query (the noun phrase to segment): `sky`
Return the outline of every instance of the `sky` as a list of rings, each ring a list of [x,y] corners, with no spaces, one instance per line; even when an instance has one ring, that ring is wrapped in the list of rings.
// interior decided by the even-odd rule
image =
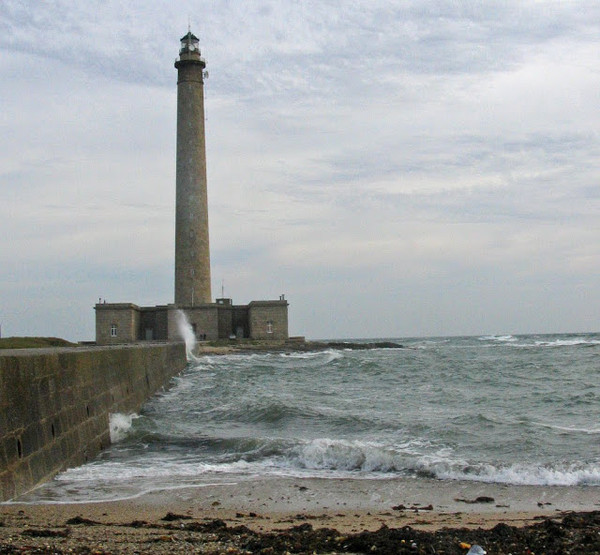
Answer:
[[[454,0],[336,0],[67,1],[39,2],[3,0],[0,4],[0,321],[2,336],[41,335],[86,341],[94,338],[94,304],[100,299],[148,306],[173,302],[176,108],[176,70],[172,67],[188,25],[198,37],[209,75],[205,87],[209,214],[213,297],[229,296],[238,304],[287,295],[291,334],[321,339],[600,331],[600,3],[595,0]]]

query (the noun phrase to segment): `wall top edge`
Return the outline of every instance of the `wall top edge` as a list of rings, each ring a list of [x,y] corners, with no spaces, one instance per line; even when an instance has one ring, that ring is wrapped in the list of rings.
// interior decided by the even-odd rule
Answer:
[[[183,341],[142,341],[134,343],[106,345],[88,345],[73,347],[55,347],[41,348],[19,349],[6,349],[0,350],[0,358],[11,356],[23,357],[44,356],[55,354],[86,353],[100,352],[129,349],[129,350],[142,349],[150,349],[183,344]]]

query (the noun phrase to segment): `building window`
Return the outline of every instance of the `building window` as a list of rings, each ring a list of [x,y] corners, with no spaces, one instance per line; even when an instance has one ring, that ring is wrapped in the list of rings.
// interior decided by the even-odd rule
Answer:
[[[267,325],[266,330],[267,334],[272,334],[273,332],[273,322],[271,321],[267,321]]]
[[[111,326],[110,333],[111,337],[117,337],[117,325],[115,324],[111,324]]]

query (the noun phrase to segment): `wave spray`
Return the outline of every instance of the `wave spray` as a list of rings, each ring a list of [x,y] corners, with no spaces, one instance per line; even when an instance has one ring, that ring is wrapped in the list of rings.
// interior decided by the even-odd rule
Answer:
[[[184,340],[186,347],[186,354],[188,362],[197,360],[194,354],[197,342],[193,329],[184,311],[178,310],[176,314],[178,330],[181,338]]]

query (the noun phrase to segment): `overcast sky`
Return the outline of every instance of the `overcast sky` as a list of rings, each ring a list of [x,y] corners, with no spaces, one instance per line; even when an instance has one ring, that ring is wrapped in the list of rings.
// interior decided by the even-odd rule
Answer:
[[[205,87],[213,297],[225,295],[240,304],[285,294],[290,303],[290,333],[315,338],[336,338],[600,331],[600,1],[554,1],[405,1],[259,0],[35,2],[4,0],[0,3],[0,321],[3,335],[52,335],[78,340],[94,339],[94,303],[98,300],[153,305],[173,302],[176,99],[175,59],[189,20],[211,73]]]

